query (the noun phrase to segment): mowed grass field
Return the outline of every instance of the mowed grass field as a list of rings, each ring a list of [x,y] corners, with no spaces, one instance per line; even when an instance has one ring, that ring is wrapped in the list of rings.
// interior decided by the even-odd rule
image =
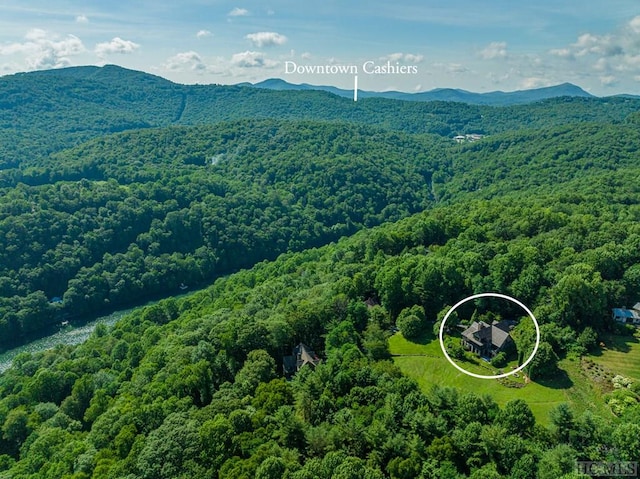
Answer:
[[[637,331],[634,336],[607,335],[601,338],[605,346],[599,353],[590,355],[590,357],[594,362],[602,365],[609,369],[615,375],[619,374],[640,381],[640,332]]]
[[[494,379],[482,379],[471,377],[455,369],[443,356],[438,339],[430,332],[415,342],[407,341],[399,332],[389,339],[390,350],[395,363],[406,375],[417,381],[423,391],[427,391],[434,385],[454,387],[464,391],[491,395],[498,404],[502,406],[511,399],[523,399],[528,403],[538,422],[544,425],[550,425],[549,412],[561,402],[570,403],[578,414],[588,409],[604,417],[613,417],[601,398],[601,394],[580,370],[579,362],[567,360],[560,361],[560,371],[557,377],[541,382],[532,382],[521,388],[512,388],[504,386]],[[479,374],[492,375],[489,370],[473,370]],[[637,352],[640,356],[640,345]]]

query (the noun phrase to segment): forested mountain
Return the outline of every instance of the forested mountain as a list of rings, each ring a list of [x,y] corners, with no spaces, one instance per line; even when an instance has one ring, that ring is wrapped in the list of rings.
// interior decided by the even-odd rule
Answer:
[[[575,123],[562,126],[512,132],[487,137],[480,142],[462,144],[453,149],[447,167],[434,176],[434,191],[439,201],[445,201],[473,192],[476,197],[490,198],[503,195],[509,191],[519,190],[533,194],[542,191],[567,191],[566,182],[576,179],[587,181],[588,178],[605,177],[607,173],[625,170],[631,179],[639,165],[640,135],[636,122],[631,119],[623,124],[589,123]],[[615,189],[617,183],[613,183],[607,188]]]
[[[475,105],[503,106],[530,103],[551,98],[566,97],[593,97],[578,86],[568,83],[553,86],[509,92],[496,91],[484,93],[475,93],[460,89],[440,88],[424,92],[410,93],[395,91],[377,92],[358,90],[358,99],[371,98],[383,98],[410,101],[436,101],[459,102]],[[280,79],[272,78],[254,84],[248,83],[239,84],[239,86],[248,86],[273,90],[317,90],[326,91],[347,98],[353,98],[353,90],[346,90],[331,86],[322,86],[307,84],[292,84]]]
[[[531,305],[543,325],[543,347],[548,359],[534,363],[532,376],[555,375],[557,356],[583,353],[595,344],[582,333],[606,327],[606,306],[637,296],[640,265],[640,206],[635,185],[625,182],[626,174],[612,172],[620,187],[603,192],[601,184],[568,183],[571,203],[560,193],[531,198],[517,193],[499,199],[471,201],[422,213],[398,223],[366,231],[333,245],[288,255],[216,282],[212,288],[182,300],[166,300],[126,318],[110,332],[100,327],[86,344],[16,358],[15,366],[0,378],[1,466],[12,479],[41,477],[222,478],[513,478],[573,478],[574,460],[639,461],[637,441],[640,432],[637,388],[608,394],[626,405],[615,417],[598,417],[587,403],[579,413],[563,404],[553,410],[551,429],[537,424],[526,401],[516,400],[499,407],[490,397],[436,386],[424,393],[389,362],[384,333],[398,313],[418,307],[433,321],[454,300],[478,290],[495,289],[517,295]],[[323,352],[323,364],[305,368],[290,381],[283,380],[279,364],[283,355],[300,340]],[[367,308],[365,300],[378,297],[382,305]]]
[[[99,326],[86,344],[20,355],[0,378],[0,479],[138,478],[435,479],[577,479],[575,461],[640,461],[640,369],[616,364],[611,372],[593,362],[622,344],[616,354],[639,353],[635,328],[610,321],[611,308],[640,301],[640,112],[640,99],[563,98],[501,108],[442,102],[420,103],[371,98],[356,103],[324,92],[279,92],[243,87],[177,85],[155,76],[109,66],[65,69],[0,78],[0,341],[4,348],[66,318],[73,320],[150,297],[165,298],[126,317],[110,330]],[[435,383],[418,386],[390,353],[389,340],[402,339],[414,348],[428,344],[450,306],[464,297],[487,290],[512,295],[531,307],[539,321],[542,340],[534,361],[526,368],[525,399],[498,401],[469,387],[457,389]],[[567,400],[550,408],[548,419],[533,413],[527,393],[545,388],[565,390]],[[483,299],[468,306],[468,317],[486,320],[519,315],[511,305]],[[285,378],[284,358],[302,341],[317,353],[314,363]],[[523,326],[512,332],[519,346],[533,344],[534,330]],[[451,137],[464,133],[484,134],[478,141],[455,143]],[[170,297],[184,288],[207,287],[183,299]],[[488,387],[516,388],[511,383],[490,383]],[[481,360],[461,350],[462,360]]]
[[[432,133],[448,137],[466,133],[491,134],[528,127],[536,128],[576,121],[621,121],[640,107],[640,100],[629,98],[596,98],[564,97],[527,105],[494,107],[442,102],[409,102],[378,98],[365,99],[357,102],[320,91],[273,91],[248,87],[209,85],[178,85],[152,75],[109,65],[102,67],[78,67],[0,77],[0,169],[29,164],[51,153],[108,133],[176,124],[187,125],[207,124],[225,120],[259,118],[325,120],[374,125],[390,130],[414,133]]]
[[[325,244],[362,228],[398,219],[431,206],[431,175],[445,159],[446,143],[437,137],[415,137],[351,125],[267,120],[247,120],[213,126],[146,130],[107,136],[53,156],[38,166],[5,173],[0,204],[0,240],[5,247],[0,251],[0,343],[5,346],[66,316],[74,317],[138,301],[146,297],[175,292],[182,283],[191,287],[281,253]],[[57,296],[62,302],[50,302]]]
[[[366,227],[398,219],[438,203],[464,201],[471,197],[491,197],[515,190],[542,192],[565,189],[565,183],[577,177],[588,182],[606,172],[625,169],[633,176],[640,137],[633,124],[578,124],[494,135],[478,143],[459,145],[435,136],[406,135],[363,126],[267,120],[247,120],[208,126],[142,130],[103,137],[36,162],[32,167],[4,171],[0,204],[0,236],[5,246],[0,255],[0,338],[4,346],[68,317],[77,317],[176,291],[181,284],[193,286],[287,251],[322,245]]]

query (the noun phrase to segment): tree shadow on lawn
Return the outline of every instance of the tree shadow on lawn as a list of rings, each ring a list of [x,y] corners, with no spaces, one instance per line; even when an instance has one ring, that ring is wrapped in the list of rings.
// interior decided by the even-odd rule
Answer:
[[[618,352],[627,353],[631,351],[632,345],[640,343],[640,341],[636,335],[605,334],[601,338],[601,343],[603,343],[605,347],[598,347],[595,351],[588,353],[592,356],[597,357],[602,356],[603,352],[608,350]]]
[[[407,339],[409,342],[421,345],[426,345],[430,343],[435,340],[437,341],[438,337],[432,333],[434,332],[430,330],[424,332],[417,337],[415,338]]]
[[[566,371],[562,369],[558,368],[553,372],[546,377],[534,379],[532,381],[542,386],[554,389],[567,389],[571,388],[574,384],[572,380]]]

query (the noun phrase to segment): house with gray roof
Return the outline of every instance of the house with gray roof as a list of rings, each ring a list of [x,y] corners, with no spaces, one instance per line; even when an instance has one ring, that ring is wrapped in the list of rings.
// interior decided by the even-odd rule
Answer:
[[[462,332],[461,342],[463,347],[468,350],[483,357],[491,358],[500,352],[505,351],[514,344],[510,334],[510,331],[516,323],[513,321],[494,321],[491,325],[483,321],[478,322],[474,321],[469,327]]]
[[[293,347],[292,355],[283,357],[283,371],[286,377],[290,377],[304,367],[308,366],[313,368],[320,363],[320,359],[313,350],[303,343],[299,343],[294,349]]]

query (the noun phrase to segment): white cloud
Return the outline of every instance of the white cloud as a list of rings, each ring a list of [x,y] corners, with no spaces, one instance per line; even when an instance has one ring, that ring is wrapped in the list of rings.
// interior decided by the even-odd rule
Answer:
[[[574,56],[570,49],[568,48],[559,48],[555,49],[551,49],[549,52],[551,55],[556,56],[562,58],[572,59]]]
[[[449,73],[465,73],[470,71],[468,68],[461,64],[455,63],[451,63],[446,66],[446,71]]]
[[[607,56],[615,56],[623,53],[623,48],[612,35],[604,35],[602,36],[586,33],[579,36],[576,42],[571,45],[575,50],[575,55],[580,57],[590,54],[595,54]]]
[[[480,56],[484,59],[488,60],[490,59],[503,58],[507,57],[507,42],[492,42],[480,51]]]
[[[609,62],[607,58],[600,58],[593,64],[593,68],[598,71],[603,72],[609,70],[610,66]]]
[[[25,42],[16,42],[3,45],[0,45],[0,55],[19,55],[23,60],[26,69],[33,70],[64,67],[72,64],[70,57],[84,53],[86,49],[81,41],[78,37],[71,35],[61,38],[57,35],[41,29],[30,29],[24,37]]]
[[[311,53],[309,52],[305,52],[301,54],[301,58],[304,59],[311,59],[312,57]]]
[[[260,67],[271,68],[277,65],[277,62],[275,62],[266,58],[262,52],[246,51],[232,55],[231,62],[235,66],[243,68],[255,68]]]
[[[615,75],[619,72],[630,72],[629,79],[634,74],[640,74],[640,23],[640,16],[636,16],[616,31],[606,34],[595,34],[587,32],[578,36],[575,42],[566,47],[549,51],[555,56],[568,58],[577,61],[581,61],[585,69],[595,75],[601,85],[610,86],[620,81]]]
[[[505,42],[494,42],[478,49],[479,58],[504,60],[493,66],[490,73],[486,77],[489,82],[499,85],[502,89],[521,88],[534,88],[569,81],[579,84],[586,89],[601,90],[611,88],[637,88],[630,83],[636,75],[640,78],[640,15],[629,17],[615,29],[607,32],[583,31],[571,42],[553,46],[539,55],[513,53]],[[440,73],[448,73],[445,63],[441,65]]]
[[[249,40],[253,45],[259,48],[271,46],[282,45],[287,42],[287,37],[278,33],[274,32],[257,32],[246,35],[245,38]]]
[[[243,8],[236,7],[228,13],[228,16],[232,17],[245,16],[249,15],[249,11],[247,9]]]
[[[607,86],[611,86],[617,83],[617,79],[615,76],[611,75],[604,75],[599,77],[602,84],[602,85]]]
[[[38,41],[46,39],[49,34],[44,30],[36,28],[29,30],[25,36],[26,41],[27,40],[34,41]]]
[[[588,50],[598,43],[598,37],[589,33],[586,33],[579,36],[576,42],[570,45],[581,50],[579,51]]]
[[[89,23],[89,18],[85,15],[77,15],[75,19],[76,23],[79,23],[84,24]]]
[[[640,71],[640,54],[635,54],[637,55],[625,55],[624,60],[624,65],[619,69],[623,71],[628,69]]]
[[[183,71],[187,70],[199,72],[206,71],[207,67],[203,62],[201,57],[196,51],[189,51],[185,52],[179,53],[169,58],[163,65],[165,69],[173,71]]]
[[[385,60],[391,61],[393,62],[398,61],[403,58],[403,53],[392,53],[394,54],[390,54],[385,57],[381,57]]]
[[[458,63],[450,63],[436,62],[431,64],[430,70],[441,72],[445,72],[449,74],[456,75],[464,73],[470,72],[471,70],[462,64]]]
[[[203,38],[207,37],[212,36],[212,32],[208,30],[202,29],[203,30],[199,30],[196,34],[196,37],[200,39]]]
[[[486,76],[491,83],[495,85],[499,85],[504,83],[510,81],[513,76],[514,71],[510,70],[508,72],[502,72],[498,73],[493,71],[489,72]]]
[[[419,54],[411,54],[409,53],[404,55],[404,61],[411,63],[419,63],[423,61],[424,60],[424,56]]]
[[[140,45],[132,41],[124,40],[119,37],[115,37],[109,42],[98,43],[95,48],[95,53],[99,56],[104,56],[110,54],[128,54],[132,53],[140,47]]]
[[[405,53],[398,52],[394,53],[388,55],[380,58],[384,61],[396,62],[415,63],[420,63],[424,60],[424,56],[419,54]]]
[[[523,79],[520,83],[520,88],[527,90],[528,89],[532,89],[544,87],[548,86],[552,83],[547,79],[539,77],[528,77]]]
[[[241,53],[237,53],[232,56],[231,61],[233,64],[244,68],[251,67],[259,67],[263,66],[264,62],[264,58],[263,54],[259,52],[250,51],[246,51]]]

